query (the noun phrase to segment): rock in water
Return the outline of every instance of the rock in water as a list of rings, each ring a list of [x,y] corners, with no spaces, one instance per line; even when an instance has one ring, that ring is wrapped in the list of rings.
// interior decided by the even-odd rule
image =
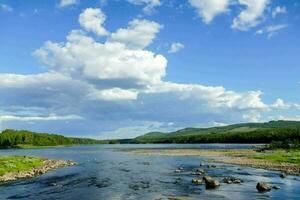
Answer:
[[[283,173],[281,174],[280,175],[281,178],[286,178],[286,174]]]
[[[192,183],[199,185],[203,183],[204,182],[200,179],[192,179]]]
[[[209,180],[211,180],[213,179],[209,176],[204,176],[203,179],[203,180],[205,183]]]
[[[196,169],[196,172],[203,174],[205,173],[203,169]]]
[[[271,188],[278,190],[276,189],[280,189],[280,187],[275,185]]]
[[[223,180],[224,183],[231,184],[239,184],[243,182],[241,179],[233,177],[225,177]]]
[[[214,189],[220,186],[220,183],[216,180],[213,179],[209,181],[206,183],[206,189]]]
[[[220,183],[216,180],[215,180],[212,178],[208,176],[204,176],[203,178],[203,182],[204,181],[206,185],[206,189],[214,189],[220,186]]]
[[[267,183],[263,182],[258,182],[256,186],[256,189],[260,192],[266,192],[271,190],[271,188]]]

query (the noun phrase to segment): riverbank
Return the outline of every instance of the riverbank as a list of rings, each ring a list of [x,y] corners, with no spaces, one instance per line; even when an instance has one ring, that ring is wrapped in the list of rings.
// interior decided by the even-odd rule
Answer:
[[[178,156],[193,156],[208,157],[213,158],[208,161],[210,162],[239,165],[244,166],[264,169],[271,170],[280,171],[287,174],[296,175],[300,175],[300,150],[293,150],[289,151],[283,150],[278,150],[259,152],[254,149],[224,149],[219,150],[213,149],[153,149],[131,149],[126,151],[127,153],[131,153],[139,155],[145,155]]]
[[[2,156],[4,157],[0,157],[0,183],[11,181],[20,180],[18,179],[31,178],[46,173],[51,170],[63,167],[72,166],[76,164],[75,162],[68,160],[69,161],[61,160],[55,160],[47,159],[39,157],[25,156]]]

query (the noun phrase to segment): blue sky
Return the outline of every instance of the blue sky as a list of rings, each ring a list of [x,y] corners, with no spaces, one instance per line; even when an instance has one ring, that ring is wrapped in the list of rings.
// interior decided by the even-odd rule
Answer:
[[[300,67],[300,4],[295,0],[188,0],[181,1],[153,0],[88,0],[53,0],[49,1],[31,0],[0,0],[0,129],[11,128],[60,133],[67,135],[100,138],[118,138],[133,137],[149,131],[169,131],[189,126],[203,127],[253,121],[265,121],[283,119],[300,120],[300,85],[299,81]]]

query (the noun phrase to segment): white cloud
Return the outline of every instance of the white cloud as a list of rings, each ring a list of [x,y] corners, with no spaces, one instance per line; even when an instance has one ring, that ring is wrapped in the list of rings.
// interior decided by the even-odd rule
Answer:
[[[261,118],[261,114],[259,112],[255,111],[251,111],[248,113],[243,115],[242,118],[248,122],[260,122]]]
[[[277,6],[277,7],[273,9],[272,13],[272,17],[274,18],[279,14],[283,14],[287,12],[287,11],[286,7],[282,6],[281,8],[281,6]]]
[[[199,84],[189,84],[169,82],[165,81],[166,74],[167,60],[164,56],[145,49],[155,38],[160,28],[158,23],[145,20],[133,20],[127,29],[121,29],[129,34],[131,39],[107,35],[102,41],[97,40],[97,36],[88,34],[83,30],[73,30],[66,37],[66,41],[57,43],[48,41],[33,53],[46,67],[47,72],[36,74],[21,75],[17,74],[0,74],[0,116],[2,116],[2,127],[15,127],[24,128],[42,125],[38,130],[47,131],[47,127],[56,132],[73,131],[84,133],[106,132],[104,134],[120,134],[126,136],[125,131],[138,126],[133,135],[141,134],[150,130],[154,130],[156,125],[150,125],[144,122],[167,124],[174,128],[199,125],[206,126],[215,122],[228,124],[234,122],[259,121],[262,113],[277,109],[288,103],[278,100],[273,104],[265,104],[262,99],[262,91],[250,91],[240,92],[229,90],[221,86],[207,86]],[[41,122],[29,126],[28,123],[19,123],[23,120],[28,121],[41,120]],[[61,120],[69,120],[69,125],[64,124],[59,126]],[[80,116],[83,120],[72,121],[73,116]],[[159,125],[158,129],[169,128]],[[120,28],[114,33],[118,36]]]
[[[0,4],[0,11],[11,12],[13,11],[13,8],[10,6],[6,4]]]
[[[233,23],[231,27],[234,29],[239,29],[237,30],[245,31],[249,29],[250,28],[254,27],[260,23],[262,16],[263,18],[264,12],[265,10],[270,1],[271,0],[239,0],[239,4],[240,4],[246,7],[235,19],[234,17]]]
[[[111,42],[119,42],[124,44],[128,47],[134,49],[142,49],[146,47],[153,42],[154,39],[156,35],[160,30],[163,26],[155,22],[147,20],[145,20],[135,19],[130,22],[129,21],[129,26],[126,28],[121,28],[116,31],[116,32],[111,34]]]
[[[144,5],[143,11],[145,14],[149,14],[153,13],[156,7],[161,6],[162,2],[161,4],[160,0],[127,0],[128,2],[133,4],[136,5]]]
[[[278,120],[293,121],[300,121],[300,116],[299,115],[289,116],[284,116],[280,115],[272,118]]]
[[[278,109],[288,109],[292,106],[290,105],[285,103],[284,100],[283,100],[279,98],[271,105],[270,106],[271,108]]]
[[[277,24],[279,25],[274,25],[268,26],[262,29],[260,29],[255,33],[256,35],[267,34],[268,38],[270,38],[276,34],[281,30],[286,28],[289,26],[286,24]]]
[[[59,7],[62,8],[71,6],[76,4],[80,1],[78,0],[60,0]]]
[[[198,15],[202,17],[204,23],[209,24],[216,16],[226,12],[228,11],[228,7],[230,2],[230,0],[189,0],[189,2],[193,8],[194,7],[197,11]]]
[[[20,121],[24,122],[37,121],[64,121],[75,120],[79,120],[83,119],[82,117],[75,115],[57,116],[58,115],[40,116],[24,116],[6,115],[0,115],[0,122],[11,121]]]
[[[100,8],[87,8],[80,14],[79,18],[79,22],[80,24],[85,30],[93,32],[98,35],[101,36],[107,35],[108,33],[106,29],[102,26],[106,19],[106,15],[104,14]]]
[[[35,54],[43,63],[62,73],[75,77],[81,76],[81,78],[100,83],[104,81],[109,81],[117,87],[121,87],[121,84],[129,84],[129,87],[138,87],[156,83],[161,81],[161,79],[165,74],[165,69],[168,61],[161,55],[156,55],[152,52],[144,50],[138,49],[135,50],[129,49],[122,43],[115,43],[107,42],[103,43],[97,42],[92,38],[85,35],[77,31],[73,31],[68,35],[66,44],[58,43],[46,42],[44,46],[36,51]]]
[[[175,53],[183,49],[184,47],[185,46],[181,43],[177,42],[173,43],[172,43],[168,52],[171,53]]]
[[[89,98],[93,100],[105,100],[109,101],[124,100],[136,100],[137,98],[137,91],[130,90],[126,90],[119,88],[114,88],[110,89],[105,89],[100,91],[96,90],[88,95]]]

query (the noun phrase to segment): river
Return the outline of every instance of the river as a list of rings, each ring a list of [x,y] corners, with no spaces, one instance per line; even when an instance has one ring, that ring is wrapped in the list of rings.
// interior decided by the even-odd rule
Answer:
[[[72,167],[57,169],[41,176],[35,178],[8,183],[0,185],[0,199],[49,200],[56,200],[60,199],[67,200],[139,200],[166,199],[169,197],[187,197],[187,199],[231,199],[235,200],[242,199],[300,199],[300,177],[296,176],[289,176],[283,179],[279,177],[278,172],[231,165],[219,164],[215,164],[217,168],[205,168],[206,174],[211,176],[220,181],[225,177],[230,176],[241,178],[244,182],[241,184],[222,184],[218,189],[212,190],[205,190],[205,185],[193,185],[191,181],[193,177],[191,174],[191,170],[199,167],[200,162],[206,163],[209,158],[204,158],[197,156],[145,156],[126,153],[122,150],[132,148],[204,148],[208,149],[215,148],[219,149],[230,148],[250,148],[254,145],[194,144],[187,144],[183,145],[173,144],[164,144],[156,145],[93,145],[38,149],[20,149],[0,150],[0,155],[28,155],[43,156],[48,158],[57,159],[73,160],[79,164]],[[280,186],[280,190],[272,190],[266,193],[258,193],[255,187],[258,181],[264,181],[274,185]],[[173,173],[177,167],[183,167],[187,170],[182,173]]]

